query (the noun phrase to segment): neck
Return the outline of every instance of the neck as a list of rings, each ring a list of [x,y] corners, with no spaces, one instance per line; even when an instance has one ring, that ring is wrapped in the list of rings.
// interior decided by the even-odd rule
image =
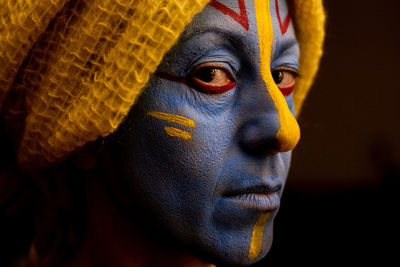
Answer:
[[[89,209],[87,230],[83,240],[81,248],[76,257],[70,265],[75,267],[86,266],[175,266],[179,267],[188,266],[210,267],[213,266],[191,255],[177,251],[160,244],[152,238],[149,238],[135,223],[128,219],[119,212],[105,185],[101,179],[88,179],[87,193],[88,197],[88,211]]]

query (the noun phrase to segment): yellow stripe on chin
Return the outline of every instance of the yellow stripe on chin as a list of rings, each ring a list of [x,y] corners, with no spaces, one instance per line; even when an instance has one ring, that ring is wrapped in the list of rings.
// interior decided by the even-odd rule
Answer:
[[[260,67],[261,75],[266,85],[270,96],[273,101],[278,112],[281,126],[277,133],[277,138],[279,145],[279,152],[282,152],[292,150],[297,144],[300,138],[300,131],[298,123],[290,111],[287,104],[286,100],[275,83],[272,76],[270,68],[270,61],[273,38],[273,30],[270,13],[269,0],[255,0],[255,12],[258,32],[260,53]]]
[[[254,226],[251,239],[250,247],[248,255],[248,258],[252,260],[256,259],[259,254],[261,250],[262,245],[263,231],[267,222],[270,217],[271,213],[267,212],[268,213],[262,213],[257,220]]]

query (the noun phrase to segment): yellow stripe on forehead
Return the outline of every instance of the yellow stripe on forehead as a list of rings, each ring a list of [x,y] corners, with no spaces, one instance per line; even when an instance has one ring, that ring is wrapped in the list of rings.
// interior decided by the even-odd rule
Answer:
[[[265,83],[270,96],[278,113],[280,121],[280,128],[277,133],[277,139],[279,143],[279,151],[288,151],[294,149],[300,138],[300,130],[296,120],[289,109],[286,101],[273,79],[270,68],[270,61],[273,38],[273,30],[270,12],[269,0],[255,0],[254,2],[259,41],[260,57],[260,69],[261,75]]]

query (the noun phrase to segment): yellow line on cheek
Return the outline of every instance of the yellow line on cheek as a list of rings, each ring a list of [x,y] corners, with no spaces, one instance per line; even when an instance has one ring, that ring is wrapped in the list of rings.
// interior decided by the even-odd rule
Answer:
[[[191,134],[188,132],[172,127],[170,127],[166,126],[164,129],[166,133],[170,136],[175,137],[182,139],[186,141],[191,139]]]
[[[275,83],[272,76],[270,68],[270,61],[273,38],[273,31],[270,13],[269,2],[268,0],[255,0],[255,12],[258,32],[260,53],[260,67],[261,75],[267,87],[270,96],[273,101],[278,112],[281,126],[277,133],[277,139],[280,144],[280,151],[288,151],[293,149],[297,144],[300,138],[300,130],[296,120],[290,111],[284,97]]]
[[[254,260],[259,254],[261,250],[262,245],[263,231],[267,222],[270,217],[271,213],[264,213],[259,216],[259,217],[256,222],[253,229],[248,257],[249,259]]]
[[[166,121],[171,123],[175,123],[191,128],[195,128],[195,121],[192,120],[184,117],[182,116],[171,114],[154,111],[150,111],[152,112],[148,112],[148,115],[152,116],[152,117]]]

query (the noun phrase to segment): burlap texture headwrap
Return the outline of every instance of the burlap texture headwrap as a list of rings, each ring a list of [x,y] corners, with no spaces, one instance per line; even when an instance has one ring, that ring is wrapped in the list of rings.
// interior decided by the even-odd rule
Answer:
[[[125,117],[167,51],[171,48],[193,16],[202,10],[209,0],[15,0],[0,0],[0,104],[1,118],[10,134],[16,143],[19,164],[25,168],[39,168],[60,161],[85,144],[115,131]],[[324,12],[321,0],[291,0],[290,4],[292,15],[295,22],[296,35],[300,43],[300,74],[294,93],[294,100],[297,112],[299,112],[319,65],[324,37]]]

